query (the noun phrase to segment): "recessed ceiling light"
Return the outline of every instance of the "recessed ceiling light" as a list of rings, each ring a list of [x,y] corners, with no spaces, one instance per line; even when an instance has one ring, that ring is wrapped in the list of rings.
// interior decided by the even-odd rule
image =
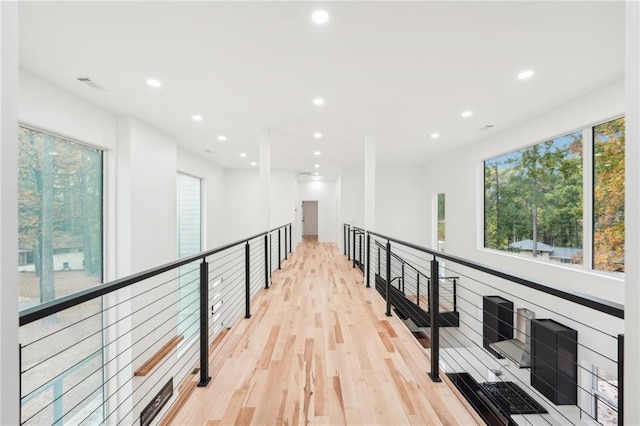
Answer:
[[[247,154],[243,152],[241,152],[240,155],[240,157],[244,157],[242,158],[246,157]]]
[[[323,24],[327,23],[329,19],[329,13],[323,10],[317,10],[312,13],[312,19],[314,23],[322,25]]]
[[[195,121],[202,121],[203,119],[204,118],[200,115],[196,114],[197,115],[193,115],[192,118]]]
[[[314,176],[319,176],[319,172],[314,172]]]
[[[257,162],[253,161],[255,162],[251,162],[251,166],[256,166],[257,164]]]
[[[150,86],[155,87],[159,87],[163,84],[157,79],[153,78],[149,78],[148,80],[147,78],[147,84]]]
[[[432,133],[431,133],[430,137],[433,139],[436,139],[440,137],[440,134],[436,132]]]
[[[314,154],[316,156],[320,156],[321,154],[321,152],[319,151],[315,151]]]
[[[526,70],[521,72],[518,74],[518,79],[522,80],[527,79],[533,76],[534,75],[534,71],[530,70]]]
[[[473,114],[473,112],[469,110],[463,112],[462,111],[461,116],[466,118],[472,116]]]
[[[317,132],[313,134],[314,138],[318,139],[322,138],[323,135],[321,134],[323,133]]]
[[[227,139],[228,138],[224,135],[219,135],[218,138],[219,141],[226,141]]]
[[[315,164],[314,167],[316,168],[320,168],[320,165],[319,164]]]
[[[317,106],[321,106],[324,105],[324,99],[320,98],[314,98],[313,100],[313,104]]]

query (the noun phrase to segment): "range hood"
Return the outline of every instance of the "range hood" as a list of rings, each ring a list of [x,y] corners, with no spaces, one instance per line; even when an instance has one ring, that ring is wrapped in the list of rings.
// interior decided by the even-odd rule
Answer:
[[[531,366],[531,320],[535,318],[535,312],[524,308],[517,309],[516,326],[516,338],[497,342],[490,344],[490,347],[502,355],[516,364],[520,368],[527,368]]]

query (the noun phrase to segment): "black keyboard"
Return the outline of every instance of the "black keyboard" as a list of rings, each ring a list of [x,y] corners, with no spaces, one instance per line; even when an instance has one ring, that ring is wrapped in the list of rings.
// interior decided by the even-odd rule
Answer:
[[[500,381],[498,382],[484,382],[478,384],[481,392],[507,415],[522,414],[542,414],[548,412],[541,405],[515,383],[507,381]]]

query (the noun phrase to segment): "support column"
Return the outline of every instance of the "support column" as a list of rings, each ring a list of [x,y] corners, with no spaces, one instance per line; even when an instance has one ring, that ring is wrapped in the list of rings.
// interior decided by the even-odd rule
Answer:
[[[624,405],[624,424],[640,424],[640,404],[633,404],[634,399],[640,394],[640,369],[634,366],[640,354],[640,335],[637,331],[640,327],[640,262],[640,223],[637,213],[640,208],[640,171],[638,167],[640,163],[640,108],[640,3],[634,0],[626,0],[626,48],[625,89],[626,103],[625,107],[626,127],[626,180],[625,209],[627,213],[625,219],[626,223],[625,242],[626,259],[625,264],[625,329],[624,358],[626,359],[624,377],[624,392],[628,399]]]
[[[0,369],[0,424],[19,424],[19,376],[18,303],[17,269],[18,261],[17,247],[18,211],[18,172],[17,168],[18,156],[18,3],[2,1],[0,5],[0,190],[0,283]]]
[[[266,230],[272,229],[271,219],[270,210],[271,212],[270,199],[270,129],[262,129],[259,133],[259,177],[260,199],[260,209],[264,214],[261,229]]]
[[[376,178],[376,143],[377,135],[375,130],[367,130],[365,133],[365,154],[364,187],[364,227],[365,231],[375,231],[375,206]],[[369,282],[369,276],[364,276],[365,282]],[[364,261],[368,262],[368,258]],[[364,272],[369,273],[368,270]]]
[[[259,174],[260,202],[259,207],[263,215],[260,229],[266,231],[272,229],[271,222],[270,187],[270,129],[261,129],[259,133],[259,162],[258,160]],[[264,250],[269,252],[265,256],[265,262],[271,259],[271,251],[270,234],[268,233],[269,243]],[[268,281],[264,284],[267,289],[270,285],[271,273],[266,278]]]

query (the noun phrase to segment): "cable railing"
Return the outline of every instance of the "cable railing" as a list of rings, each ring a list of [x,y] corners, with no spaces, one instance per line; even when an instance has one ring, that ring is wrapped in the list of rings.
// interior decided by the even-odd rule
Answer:
[[[343,241],[344,253],[353,263],[353,267],[359,269],[364,272],[364,253],[365,247],[364,243],[365,235],[365,230],[359,227],[343,224]]]
[[[373,232],[366,232],[364,267],[366,285],[375,287],[386,301],[386,315],[392,315],[392,311],[414,331],[420,330],[429,336],[430,376],[434,381],[442,381],[441,372],[456,387],[488,424],[622,424],[624,413],[623,373],[624,369],[624,307],[618,304],[571,291]],[[359,255],[347,249],[352,257]],[[451,316],[451,311],[455,311],[455,322]],[[413,302],[414,306],[407,305],[406,300]]]
[[[276,253],[276,267],[280,267],[291,247],[291,223],[273,230],[94,287],[25,310],[20,313],[20,424],[110,424],[119,425],[150,424],[156,416],[166,413],[179,397],[184,383],[197,380],[197,386],[206,386],[215,372],[209,372],[209,344],[239,319],[251,317],[251,300],[264,288],[268,288],[273,265],[269,253]],[[280,245],[272,246],[273,235],[280,235]]]
[[[281,270],[282,262],[288,259],[288,253],[292,253],[292,228],[291,223],[271,229],[269,232],[269,241],[271,257],[270,258],[270,275],[276,270]]]

